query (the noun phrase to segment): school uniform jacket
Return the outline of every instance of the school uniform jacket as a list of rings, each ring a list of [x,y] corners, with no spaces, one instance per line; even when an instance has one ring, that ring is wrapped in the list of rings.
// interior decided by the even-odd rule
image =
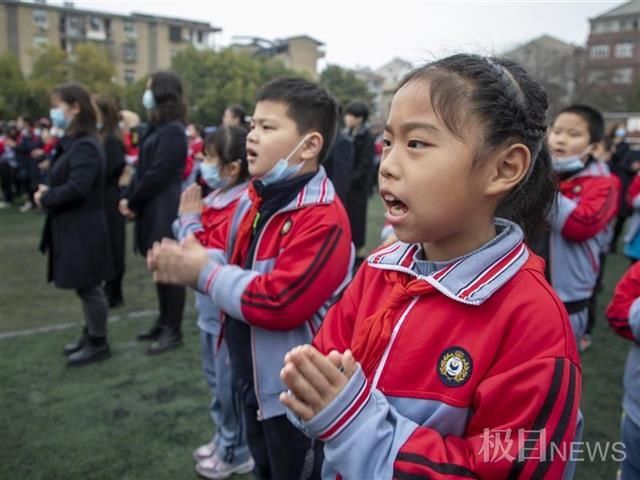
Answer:
[[[287,414],[307,435],[325,441],[323,479],[444,479],[569,478],[572,472],[560,458],[540,462],[540,449],[551,442],[566,448],[579,429],[581,384],[579,360],[565,309],[544,278],[543,261],[524,246],[522,230],[514,224],[498,218],[497,223],[503,230],[497,239],[480,250],[424,277],[412,269],[421,252],[421,246],[396,243],[372,253],[340,300],[328,314],[313,343],[323,354],[354,348],[354,334],[367,318],[382,308],[394,288],[384,276],[387,269],[423,280],[431,286],[426,293],[408,300],[395,319],[391,337],[373,372],[359,368],[335,400],[307,423]],[[519,459],[518,451],[530,447]]]
[[[556,200],[556,208],[550,219],[551,228],[549,249],[551,282],[558,296],[566,303],[586,300],[590,298],[596,283],[600,267],[600,253],[605,250],[610,233],[609,226],[616,216],[618,209],[619,183],[600,162],[593,160],[577,174],[561,182]]]
[[[209,250],[211,256],[217,259],[219,263],[225,264],[229,252],[225,252],[225,247],[234,245],[234,240],[240,218],[235,217],[235,224],[233,214],[241,197],[246,191],[248,184],[243,183],[223,192],[216,190],[210,193],[203,201],[204,207],[201,214],[186,214],[180,215],[173,225],[174,234],[180,242],[190,234],[194,234],[201,244]],[[221,327],[221,313],[209,295],[196,291],[196,307],[198,311],[198,327],[207,332],[214,335],[219,335]]]
[[[198,290],[210,296],[215,304],[225,313],[251,326],[251,345],[255,391],[258,401],[261,420],[285,414],[285,409],[278,399],[279,394],[286,389],[279,376],[285,354],[293,347],[310,342],[317,331],[328,309],[349,282],[355,253],[352,244],[348,218],[324,169],[322,166],[291,202],[272,215],[260,231],[250,269],[245,269],[237,265],[226,265],[218,261],[223,252],[218,252],[200,274]],[[233,222],[245,215],[250,204],[247,194],[239,200]]]
[[[626,413],[636,425],[640,425],[640,263],[634,263],[617,285],[611,302],[606,311],[606,315],[612,329],[619,335],[633,342],[626,364],[624,378],[624,387],[623,408]]]

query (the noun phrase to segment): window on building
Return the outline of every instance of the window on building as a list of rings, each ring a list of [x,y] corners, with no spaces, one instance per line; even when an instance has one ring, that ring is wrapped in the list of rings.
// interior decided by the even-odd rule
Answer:
[[[135,70],[133,69],[125,69],[124,74],[124,80],[125,84],[130,85],[134,83],[135,81]]]
[[[203,31],[197,31],[196,33],[196,37],[197,43],[203,43],[204,39],[204,35]]]
[[[593,59],[605,59],[609,57],[609,45],[592,45],[590,51],[590,58]]]
[[[42,10],[33,10],[33,20],[35,25],[39,28],[43,29],[47,29],[48,27],[48,16],[46,11]]]
[[[588,77],[588,83],[599,83],[607,81],[607,75],[606,71],[600,70],[593,70],[589,72]]]
[[[177,26],[170,26],[169,29],[169,40],[172,42],[177,43],[182,42],[182,31],[181,27]]]
[[[124,44],[123,47],[123,58],[125,62],[133,62],[137,61],[137,46],[138,45],[129,43],[130,44]]]
[[[125,20],[123,24],[123,30],[126,36],[132,37],[136,36],[135,22],[129,20]]]
[[[76,16],[67,16],[66,19],[66,34],[70,36],[79,37],[84,35],[84,19],[80,17]]]
[[[633,68],[620,68],[613,71],[612,79],[612,83],[617,84],[631,84],[633,79]]]
[[[89,30],[95,32],[99,32],[104,31],[104,23],[102,18],[93,16],[89,18]]]
[[[615,50],[614,54],[616,58],[632,58],[634,53],[634,44],[631,42],[623,42],[625,43],[620,43],[615,46]]]

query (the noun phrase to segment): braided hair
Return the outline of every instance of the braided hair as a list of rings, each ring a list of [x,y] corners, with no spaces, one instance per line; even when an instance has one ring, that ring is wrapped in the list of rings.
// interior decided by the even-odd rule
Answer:
[[[551,163],[551,157],[546,145],[546,126],[547,96],[539,84],[532,80],[521,66],[514,62],[506,59],[464,54],[457,54],[420,67],[409,73],[399,85],[398,89],[414,81],[422,81],[429,85],[431,103],[436,114],[456,137],[464,139],[464,132],[480,126],[481,142],[474,159],[474,164],[479,164],[497,149],[505,148],[514,143],[522,143],[530,150],[532,162],[529,171],[521,183],[502,200],[496,211],[496,215],[518,223],[523,229],[527,240],[531,241],[540,235],[547,226],[546,217],[554,202],[557,186]]]

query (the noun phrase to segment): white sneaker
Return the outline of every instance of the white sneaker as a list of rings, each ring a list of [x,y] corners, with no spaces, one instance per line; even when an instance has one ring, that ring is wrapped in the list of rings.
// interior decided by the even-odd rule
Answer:
[[[213,440],[208,443],[197,448],[193,453],[193,458],[196,463],[200,462],[205,459],[212,457],[216,451],[216,446]]]
[[[33,206],[30,202],[26,202],[19,210],[23,213],[30,212],[28,211],[32,210]]]
[[[196,465],[196,470],[199,475],[208,480],[224,480],[235,474],[245,474],[250,472],[253,470],[255,463],[251,457],[245,462],[235,465],[229,464],[218,458],[218,455],[212,455],[211,457],[203,460]]]
[[[0,201],[0,209],[5,209],[10,207],[12,205],[9,203],[4,201]]]

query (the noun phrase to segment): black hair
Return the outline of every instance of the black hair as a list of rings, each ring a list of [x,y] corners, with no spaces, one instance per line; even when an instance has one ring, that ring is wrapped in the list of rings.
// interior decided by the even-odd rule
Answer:
[[[183,97],[183,88],[181,78],[176,74],[169,71],[158,71],[151,76],[151,88],[155,101],[156,106],[152,113],[152,118],[154,122],[164,123],[175,120],[185,121],[186,111],[186,104]]]
[[[220,162],[220,165],[226,165],[238,160],[240,161],[240,172],[237,180],[236,185],[246,181],[249,177],[248,164],[246,156],[246,142],[247,130],[240,126],[223,126],[218,128],[212,133],[207,136],[205,140],[205,152],[210,152],[215,151]]]
[[[227,110],[231,112],[233,116],[239,120],[239,125],[242,126],[246,126],[245,117],[246,119],[246,111],[241,105],[236,104],[227,106],[225,110]]]
[[[367,121],[369,116],[369,109],[365,103],[361,102],[352,102],[347,105],[345,110],[345,114],[350,114],[357,118],[362,118],[363,123]]]
[[[521,66],[511,60],[467,54],[458,54],[430,63],[411,72],[403,80],[398,89],[411,82],[422,81],[428,84],[431,104],[436,114],[451,132],[459,138],[463,138],[462,132],[468,131],[476,125],[480,125],[482,143],[474,162],[481,162],[493,150],[514,143],[522,143],[531,151],[532,165],[525,179],[505,197],[498,206],[496,215],[518,223],[523,228],[526,238],[530,241],[539,236],[541,231],[547,227],[547,215],[553,204],[557,188],[557,183],[552,169],[551,156],[546,145],[546,125],[547,97],[542,87],[531,78]]]
[[[21,115],[18,118],[22,119],[23,123],[27,124],[29,127],[33,127],[34,126],[34,122],[32,118],[29,116],[25,114]]]
[[[338,115],[337,103],[333,96],[320,86],[304,79],[291,77],[273,80],[262,87],[257,96],[257,102],[264,101],[280,102],[286,104],[288,117],[293,120],[297,127],[298,133],[303,134],[313,131],[319,132],[323,139],[323,145],[318,157],[319,164],[324,160],[335,137],[337,127]]]
[[[72,120],[67,130],[68,134],[72,135],[95,134],[97,117],[96,110],[89,93],[80,83],[71,82],[56,86],[51,94],[70,106],[76,104],[79,110]]]
[[[575,104],[564,108],[559,111],[556,116],[556,120],[562,113],[569,113],[577,115],[587,123],[589,129],[590,139],[590,143],[597,143],[603,140],[605,133],[605,123],[602,114],[596,109],[586,105],[579,105]]]
[[[93,99],[97,108],[102,124],[100,131],[98,132],[103,142],[107,136],[112,135],[122,142],[123,142],[122,134],[119,127],[119,110],[116,101],[111,97],[103,95],[96,95]]]

